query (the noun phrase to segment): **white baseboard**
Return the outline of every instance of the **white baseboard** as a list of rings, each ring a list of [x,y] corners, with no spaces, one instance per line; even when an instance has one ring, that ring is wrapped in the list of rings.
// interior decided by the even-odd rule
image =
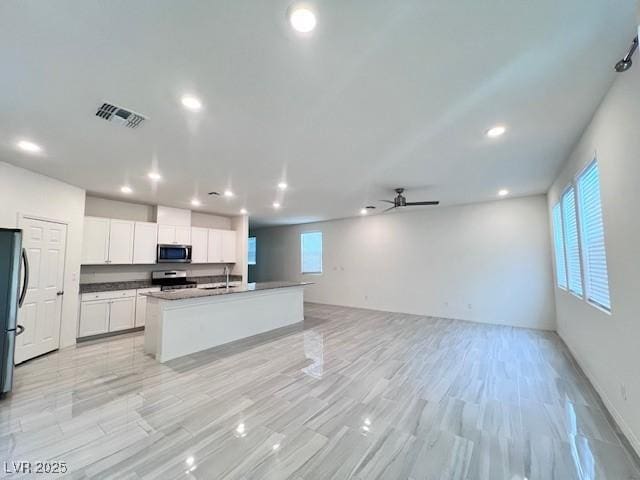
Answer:
[[[621,432],[626,438],[629,444],[634,450],[636,455],[640,456],[640,441],[633,431],[626,422],[623,417],[616,408],[605,391],[599,383],[595,375],[587,368],[585,363],[577,352],[570,345],[562,331],[558,328],[557,332],[575,359],[578,364],[585,374],[601,398],[608,411],[613,418]]]

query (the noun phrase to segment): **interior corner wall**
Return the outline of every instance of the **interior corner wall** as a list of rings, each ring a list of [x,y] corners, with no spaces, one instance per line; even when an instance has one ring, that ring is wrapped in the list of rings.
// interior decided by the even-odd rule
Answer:
[[[462,206],[442,207],[291,226],[256,229],[257,260],[255,270],[255,281],[282,280],[309,281],[315,284],[306,288],[306,299],[314,302],[461,319],[480,322],[550,330],[555,329],[555,318],[550,239],[546,196],[533,196]],[[304,275],[300,273],[300,234],[306,231],[321,231],[323,235],[323,273],[319,275]]]
[[[85,190],[62,182],[0,161],[0,228],[18,228],[18,214],[67,223],[67,236],[64,281],[64,294],[62,310],[60,346],[63,347],[75,344],[77,330],[79,278],[82,244]]]
[[[611,305],[611,314],[596,308],[570,293],[556,288],[558,331],[603,399],[608,408],[636,451],[640,454],[640,377],[637,372],[640,361],[640,274],[640,215],[637,208],[640,203],[640,73],[639,58],[636,53],[633,67],[625,73],[619,74],[588,127],[563,167],[548,194],[549,210],[558,202],[563,190],[588,163],[597,158],[600,173],[603,216]]]

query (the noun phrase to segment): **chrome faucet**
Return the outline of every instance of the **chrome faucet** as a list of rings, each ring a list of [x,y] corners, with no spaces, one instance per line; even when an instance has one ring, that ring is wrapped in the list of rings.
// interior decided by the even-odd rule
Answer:
[[[226,275],[226,287],[228,290],[229,286],[229,282],[230,284],[229,278],[230,274],[230,270],[228,265],[225,265],[224,270],[224,275]]]

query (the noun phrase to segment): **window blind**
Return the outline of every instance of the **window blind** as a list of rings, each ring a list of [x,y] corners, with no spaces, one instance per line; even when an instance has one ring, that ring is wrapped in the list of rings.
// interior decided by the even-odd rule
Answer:
[[[578,204],[581,228],[581,243],[584,261],[585,275],[585,287],[587,299],[610,311],[610,303],[608,279],[601,200],[599,172],[597,163],[593,162],[581,175],[578,180]]]
[[[575,195],[575,190],[572,185],[562,196],[562,204],[563,230],[566,248],[565,249],[568,286],[569,290],[577,295],[582,296],[583,292],[580,252]]]
[[[248,237],[248,265],[256,265],[256,237]]]
[[[301,269],[302,273],[322,273],[322,232],[307,232],[301,234]]]
[[[561,206],[558,202],[553,208],[553,226],[554,242],[556,271],[556,280],[559,287],[566,289],[567,287],[567,278],[565,258],[565,245],[563,232]]]

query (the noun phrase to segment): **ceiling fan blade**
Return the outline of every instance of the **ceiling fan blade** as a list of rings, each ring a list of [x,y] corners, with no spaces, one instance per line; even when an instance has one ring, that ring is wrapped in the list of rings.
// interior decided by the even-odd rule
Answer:
[[[387,203],[394,204],[395,206],[395,202],[394,201],[384,200],[379,200],[378,201]]]
[[[408,202],[407,201],[406,206],[411,206],[430,205],[439,205],[440,202],[438,201],[423,201],[421,202]]]
[[[393,206],[388,208],[381,212],[381,213],[385,213],[398,207],[394,206],[396,205]]]

